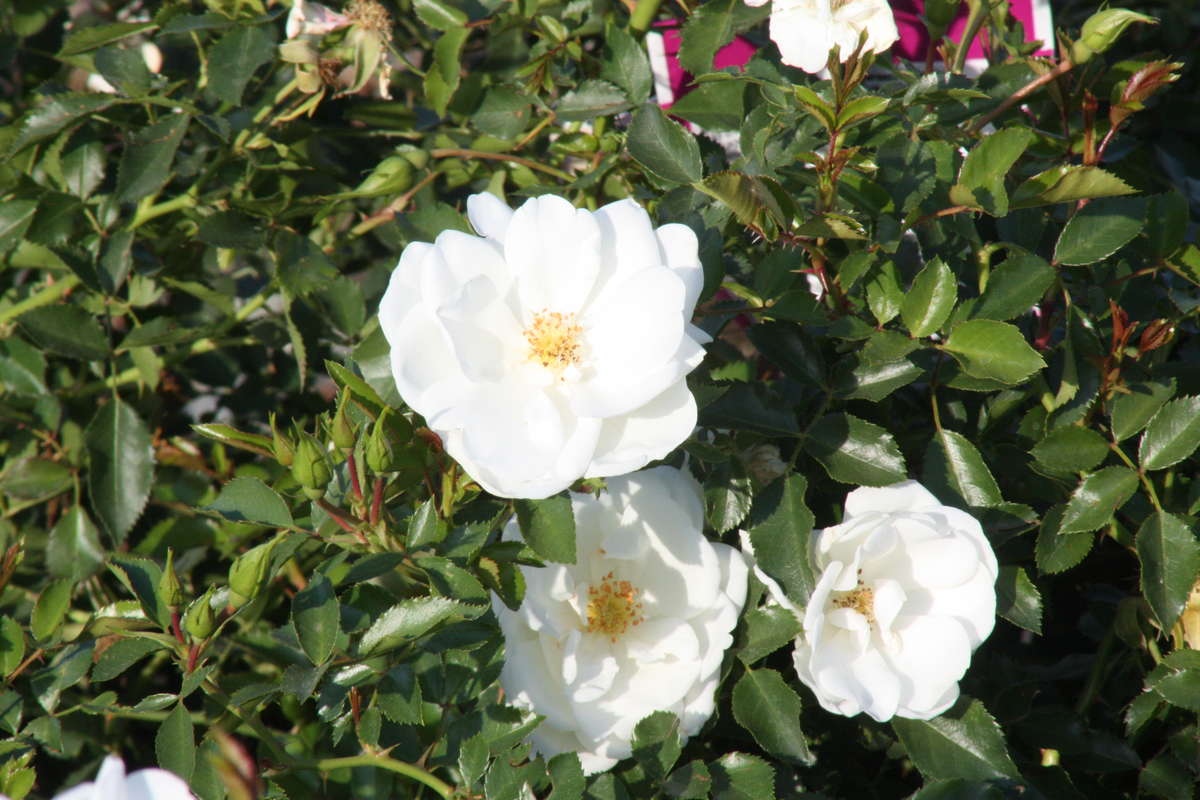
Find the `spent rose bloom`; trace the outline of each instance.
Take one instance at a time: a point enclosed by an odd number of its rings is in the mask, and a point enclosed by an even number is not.
[[[307,2],[303,0],[294,0],[286,21],[285,32],[288,39],[303,35],[320,36],[350,25],[352,20],[347,16],[321,4]]]
[[[196,800],[184,780],[167,770],[152,768],[138,770],[126,776],[124,763],[120,757],[110,754],[103,761],[95,781],[83,782],[54,796],[53,800]],[[8,800],[1,795],[0,800]]]
[[[392,371],[401,396],[441,437],[447,450],[482,487],[499,496],[539,498],[555,494],[581,477],[603,477],[631,472],[667,454],[692,432],[698,411],[684,377],[701,362],[708,336],[689,322],[703,283],[696,235],[685,225],[669,224],[654,229],[646,211],[629,199],[588,212],[550,194],[528,200],[515,212],[490,193],[468,198],[467,213],[478,235],[446,230],[433,243],[415,242],[406,246],[379,306],[380,325],[390,346]]]
[[[699,487],[692,478],[671,467],[659,467],[609,480],[607,491],[599,496],[573,495],[577,554],[576,564],[522,569],[527,583],[524,601],[515,613],[497,600],[492,603],[505,637],[506,657],[500,680],[511,702],[546,717],[530,737],[536,751],[547,757],[566,751],[578,752],[585,773],[600,772],[630,754],[633,729],[640,720],[659,709],[677,714],[683,736],[695,735],[712,713],[721,662],[745,599],[748,569],[742,554],[727,545],[710,543],[703,535],[703,503]],[[517,522],[510,522],[504,538],[518,538]]]
[[[978,522],[964,511],[943,505],[919,483],[909,481],[882,488],[857,488],[846,497],[844,522],[817,532],[813,547],[814,569],[820,576],[803,615],[803,635],[796,640],[794,662],[799,678],[811,688],[825,710],[848,716],[864,712],[880,722],[895,716],[927,720],[947,710],[958,698],[958,682],[968,667],[971,655],[992,630],[995,616],[997,560]]]
[[[863,52],[881,52],[889,48],[900,36],[888,0],[773,0],[768,33],[779,49],[783,62],[815,74],[826,67],[830,51],[837,47],[840,60],[844,61],[857,49],[861,33],[867,33]],[[757,7],[765,4],[768,0],[745,0],[748,5]]]

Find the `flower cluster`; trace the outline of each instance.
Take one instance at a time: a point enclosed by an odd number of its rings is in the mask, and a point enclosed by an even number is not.
[[[522,569],[527,591],[518,609],[492,603],[507,643],[501,683],[511,702],[545,717],[530,739],[542,756],[576,751],[586,773],[601,771],[630,755],[635,725],[655,710],[674,712],[684,736],[694,736],[712,713],[720,668],[747,595],[747,555],[704,538],[703,496],[691,475],[668,466],[632,472],[667,454],[692,432],[697,409],[683,377],[700,362],[707,337],[689,322],[702,286],[696,236],[682,224],[653,228],[645,211],[628,199],[588,213],[554,196],[535,197],[514,212],[490,194],[469,197],[467,211],[478,236],[454,231],[406,247],[379,308],[397,389],[477,483],[497,495],[542,499],[583,477],[612,476],[601,493],[570,496],[577,529],[575,563]],[[762,569],[755,572],[804,623],[793,652],[796,675],[831,713],[930,718],[953,704],[972,652],[992,630],[997,562],[977,520],[960,510],[944,506],[919,484],[908,482],[885,488],[861,488],[848,495],[844,520],[812,538],[816,588],[803,611],[794,607]],[[760,482],[770,482],[787,469],[777,450],[765,446],[747,455]],[[502,534],[509,541],[521,537],[514,519]]]

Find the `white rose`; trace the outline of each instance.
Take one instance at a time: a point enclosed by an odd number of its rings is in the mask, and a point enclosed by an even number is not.
[[[506,656],[500,680],[510,701],[546,717],[530,738],[537,752],[547,757],[567,751],[577,752],[586,773],[603,771],[630,754],[633,729],[642,718],[662,709],[678,715],[683,736],[695,735],[711,714],[722,659],[745,600],[748,569],[740,553],[727,545],[710,543],[702,534],[703,504],[699,486],[691,477],[667,466],[608,480],[608,491],[600,496],[573,495],[572,502],[576,523],[577,563],[522,569],[527,583],[524,601],[515,613],[496,600],[492,604],[505,636]],[[517,523],[510,522],[504,538],[518,538]]]
[[[793,660],[800,679],[811,688],[825,710],[848,716],[864,712],[880,722],[895,716],[927,720],[945,711],[958,698],[958,683],[969,665],[971,654],[991,632],[995,618],[997,561],[977,519],[958,509],[943,505],[917,482],[909,481],[884,488],[859,488],[847,495],[844,522],[818,532],[813,544],[814,568],[820,577],[803,616],[803,635],[797,639]]]
[[[836,48],[841,61],[845,61],[857,48],[861,32],[867,33],[863,52],[881,52],[889,48],[900,36],[888,0],[774,0],[769,26],[770,37],[779,48],[783,62],[813,74],[825,69],[830,51]],[[768,0],[745,0],[749,6],[762,6]]]
[[[195,800],[186,783],[180,777],[166,770],[155,768],[137,770],[126,777],[124,764],[120,756],[110,755],[104,759],[95,781],[84,782],[56,795],[52,800]],[[8,800],[1,795],[0,800]]]
[[[602,477],[630,472],[668,454],[693,431],[697,410],[684,377],[701,362],[708,336],[689,323],[703,282],[696,235],[685,225],[670,224],[654,229],[646,211],[629,199],[588,212],[550,194],[529,200],[514,212],[491,194],[476,194],[467,200],[468,215],[479,236],[446,230],[432,243],[408,244],[380,304],[380,324],[391,348],[392,371],[401,396],[442,438],[448,452],[487,490],[499,496],[541,498],[562,490],[581,477]]]
[[[326,6],[316,3],[310,3],[303,0],[294,0],[286,21],[285,30],[287,39],[291,39],[301,35],[318,36],[334,31],[351,24],[350,18]]]

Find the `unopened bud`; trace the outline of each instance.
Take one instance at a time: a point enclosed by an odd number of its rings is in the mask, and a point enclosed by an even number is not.
[[[1073,61],[1077,64],[1081,64],[1089,60],[1093,55],[1105,52],[1116,42],[1130,24],[1137,22],[1156,24],[1157,20],[1153,17],[1125,9],[1109,8],[1097,12],[1088,18],[1082,26],[1080,38],[1072,46],[1071,53]]]
[[[174,568],[173,549],[168,548],[166,563],[158,584],[158,592],[164,603],[169,609],[174,610],[181,606],[186,599]]]
[[[924,7],[924,17],[931,36],[936,39],[944,35],[958,13],[962,0],[926,0]]]
[[[237,558],[232,565],[229,572],[229,602],[236,610],[254,598],[267,575],[272,553],[277,540],[272,540],[256,546]]]
[[[325,451],[315,438],[306,432],[300,431],[291,470],[293,476],[310,499],[317,500],[324,496],[326,487],[333,475]]]
[[[271,413],[269,417],[272,434],[272,445],[275,457],[277,461],[281,466],[288,467],[292,465],[294,457],[294,447],[291,441],[284,435],[279,432],[276,426],[274,413]]]
[[[203,640],[208,638],[215,630],[217,622],[216,614],[212,608],[211,603],[213,590],[211,586],[204,594],[197,598],[188,606],[184,616],[184,628],[193,639]]]
[[[334,445],[346,452],[354,448],[355,436],[354,428],[348,417],[347,410],[350,394],[349,389],[343,389],[339,404],[330,424],[330,432]]]
[[[1139,355],[1159,348],[1166,344],[1173,338],[1174,327],[1167,319],[1159,319],[1149,323],[1139,339],[1138,350]]]
[[[391,410],[386,408],[376,420],[367,443],[365,455],[368,467],[374,472],[383,473],[399,471],[409,464],[412,459],[406,459],[397,450],[411,441],[413,430],[407,419],[400,415],[390,418]]]

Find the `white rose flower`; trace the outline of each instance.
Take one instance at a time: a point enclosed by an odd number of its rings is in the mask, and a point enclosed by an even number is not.
[[[576,521],[577,564],[522,569],[527,583],[524,601],[515,613],[496,600],[492,604],[505,636],[506,656],[500,680],[510,701],[546,717],[530,738],[536,750],[545,756],[577,751],[586,774],[603,771],[630,754],[635,724],[657,710],[673,711],[680,719],[683,736],[694,736],[712,713],[721,662],[745,600],[748,568],[741,554],[727,545],[710,543],[702,534],[703,504],[699,486],[692,478],[668,466],[608,480],[608,491],[600,496],[575,495],[571,498]],[[506,540],[519,537],[515,520],[505,531]]]
[[[152,768],[138,770],[126,776],[124,763],[120,757],[110,754],[103,761],[95,781],[84,782],[56,795],[52,800],[196,800],[184,780],[167,770]],[[1,795],[0,800],[8,800]]]
[[[476,194],[467,200],[468,215],[479,236],[446,230],[432,243],[412,242],[404,250],[380,305],[380,324],[391,348],[392,371],[400,394],[442,438],[447,451],[488,491],[499,496],[541,498],[562,490],[581,477],[602,477],[630,472],[668,454],[692,432],[698,411],[684,377],[701,362],[708,336],[689,322],[703,283],[696,236],[687,226],[672,223],[654,229],[646,211],[629,199],[588,212],[550,194],[529,200],[514,212],[491,194]]]
[[[943,505],[919,483],[908,481],[884,488],[859,488],[847,495],[844,522],[817,532],[813,547],[814,570],[821,576],[804,612],[802,636],[795,641],[794,662],[799,678],[811,688],[826,711],[850,716],[863,712],[881,722],[896,716],[927,720],[947,710],[958,698],[958,682],[969,665],[971,654],[990,633],[994,624],[996,601],[994,585],[998,572],[996,558],[977,520],[961,510]]]
[[[769,26],[769,35],[779,48],[783,62],[811,73],[818,73],[826,67],[830,51],[837,48],[840,61],[845,61],[857,48],[861,32],[867,33],[863,52],[881,52],[889,48],[900,36],[888,0],[774,0]],[[746,0],[747,4],[756,7],[766,4],[767,0]]]

